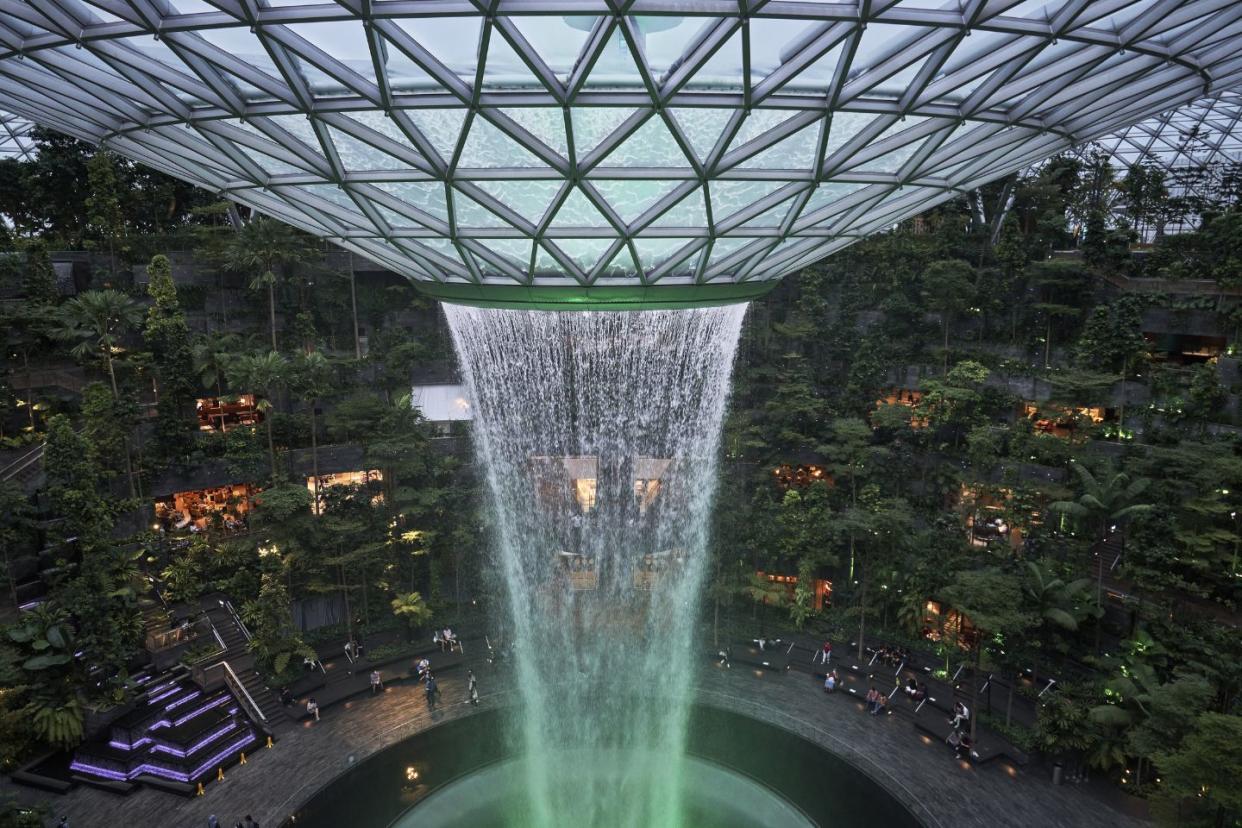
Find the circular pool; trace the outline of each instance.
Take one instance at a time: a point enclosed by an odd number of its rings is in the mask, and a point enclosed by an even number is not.
[[[693,707],[688,738],[689,756],[681,770],[682,810],[674,823],[692,828],[803,828],[821,826],[915,828],[921,823],[881,786],[841,758],[788,731],[736,713],[701,705]],[[503,711],[485,711],[425,730],[360,762],[315,794],[284,824],[289,828],[325,828],[346,825],[356,828],[456,828],[487,826],[548,828],[524,806],[528,772],[521,757],[498,735],[507,731]],[[633,788],[635,799],[643,796],[645,781],[631,770],[644,765],[640,757],[619,753],[573,757],[560,765],[576,769],[562,780],[564,785],[624,784]],[[595,828],[610,828],[627,820],[606,815],[587,820]]]

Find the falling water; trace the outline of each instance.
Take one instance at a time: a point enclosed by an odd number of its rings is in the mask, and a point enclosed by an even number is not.
[[[697,661],[692,641],[706,554],[708,516],[716,482],[716,454],[734,354],[745,306],[670,311],[552,312],[479,309],[444,306],[474,406],[474,440],[488,480],[498,531],[498,563],[507,605],[513,657],[512,686],[521,696],[513,724],[523,746],[528,802],[514,805],[514,821],[532,825],[654,828],[689,824],[680,795],[690,682]]]

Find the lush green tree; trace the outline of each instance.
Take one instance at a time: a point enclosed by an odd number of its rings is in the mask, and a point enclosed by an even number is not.
[[[407,639],[412,641],[417,630],[430,622],[434,616],[434,612],[423,600],[419,592],[404,593],[391,600],[392,612],[406,623]]]
[[[1024,569],[1025,579],[1022,586],[1025,605],[1031,613],[1037,639],[1036,653],[1041,655],[1050,648],[1053,636],[1058,631],[1075,632],[1084,616],[1084,598],[1090,586],[1090,579],[1083,578],[1067,582],[1051,573],[1046,562],[1026,561]],[[1039,679],[1040,658],[1038,654],[1032,668],[1032,681],[1037,687]]]
[[[151,353],[158,396],[155,431],[157,450],[163,459],[183,457],[189,453],[191,435],[197,425],[192,415],[195,392],[193,381],[194,364],[187,321],[179,302],[169,260],[164,255],[156,255],[148,266],[148,295],[154,300],[148,311],[143,333],[146,344]]]
[[[37,305],[53,306],[59,302],[60,296],[56,283],[56,275],[50,257],[46,243],[41,240],[35,240],[27,246],[25,273],[22,285],[22,291],[27,300]]]
[[[264,574],[258,597],[242,605],[240,612],[242,618],[252,632],[250,648],[261,668],[276,676],[283,676],[288,673],[296,658],[315,658],[314,650],[305,644],[293,625],[292,602],[284,583],[280,578],[272,574]]]
[[[116,279],[117,252],[124,254],[127,250],[125,243],[127,229],[124,211],[121,204],[120,189],[115,158],[109,151],[101,150],[94,153],[87,162],[87,195],[85,201],[89,248],[98,244],[108,251],[110,277]]]
[[[923,278],[928,308],[941,314],[943,332],[944,368],[946,375],[949,369],[949,331],[954,316],[967,308],[974,297],[975,291],[974,283],[975,277],[974,270],[969,263],[961,260],[932,261],[925,269]]]
[[[947,603],[969,618],[975,629],[975,635],[967,642],[974,657],[975,669],[971,684],[972,710],[978,711],[978,692],[982,682],[981,667],[983,654],[989,638],[995,636],[1019,640],[1034,623],[1034,618],[1023,608],[1021,580],[1013,574],[996,568],[959,571],[953,581],[939,593]],[[976,737],[978,715],[971,715],[971,736],[973,742]]]
[[[65,302],[59,309],[59,326],[55,333],[58,338],[75,344],[72,352],[79,357],[97,356],[106,370],[114,396],[120,396],[115,369],[117,354],[122,353],[126,334],[136,328],[141,317],[137,303],[120,291],[107,289],[85,292]]]
[[[1204,713],[1197,718],[1194,731],[1187,736],[1176,749],[1165,751],[1156,757],[1163,776],[1159,800],[1168,824],[1181,825],[1200,825],[1222,828],[1235,824],[1242,816],[1242,788],[1236,783],[1242,776],[1242,717],[1217,713]]]
[[[250,288],[256,291],[265,290],[268,297],[271,351],[278,351],[276,313],[276,291],[285,272],[290,268],[307,262],[314,254],[313,242],[304,234],[274,219],[259,217],[248,222],[230,239],[225,251],[225,266],[232,271],[250,275]]]
[[[263,389],[265,397],[257,402],[257,409],[264,414],[269,456],[269,473],[274,478],[277,474],[276,454],[273,433],[273,403],[279,390],[287,385],[289,377],[289,364],[283,355],[274,350],[266,353],[261,352],[242,356],[235,361],[231,376],[233,386],[255,390]]]

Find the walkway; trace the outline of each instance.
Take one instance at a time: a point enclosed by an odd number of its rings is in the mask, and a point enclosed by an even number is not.
[[[978,768],[953,761],[946,746],[916,736],[909,723],[894,716],[875,718],[862,713],[858,701],[845,694],[825,698],[817,682],[802,674],[760,674],[737,667],[725,670],[706,665],[702,668],[699,695],[705,703],[741,712],[795,732],[848,759],[899,797],[931,828],[990,828],[1040,825],[1055,828],[1144,828],[1147,824],[1115,810],[1077,785],[1053,788],[1042,771],[1028,769],[1011,776],[999,763]],[[145,788],[126,798],[82,786],[61,797],[3,783],[25,803],[49,801],[54,817],[67,814],[74,828],[125,825],[159,826],[163,828],[202,828],[213,812],[226,827],[250,813],[266,828],[276,828],[299,803],[356,762],[429,726],[468,715],[474,710],[465,701],[465,670],[449,672],[440,681],[444,699],[440,710],[429,714],[420,688],[412,683],[391,686],[381,697],[365,697],[325,711],[321,722],[287,729],[274,748],[257,750],[246,765],[228,770],[225,782],[212,784],[204,798],[185,799]],[[469,665],[480,679],[481,709],[511,701],[501,684],[508,678],[503,668],[472,659]]]

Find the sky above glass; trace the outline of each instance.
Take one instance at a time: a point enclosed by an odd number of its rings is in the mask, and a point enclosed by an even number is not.
[[[1242,4],[1215,0],[968,0],[876,0],[866,3],[699,0],[375,0],[367,3],[282,0],[0,0],[0,108],[91,141],[330,239],[418,280],[468,283],[581,285],[731,282],[779,277],[961,192],[1158,113],[1242,86]]]

